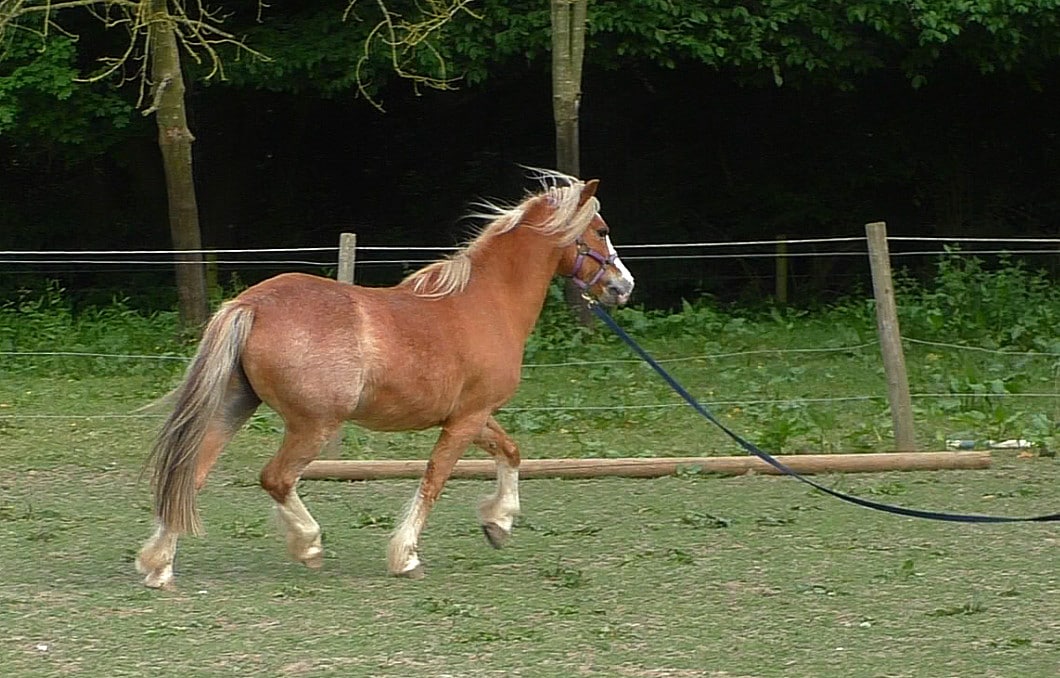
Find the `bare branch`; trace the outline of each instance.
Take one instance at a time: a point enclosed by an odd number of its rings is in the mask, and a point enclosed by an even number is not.
[[[148,108],[142,111],[142,115],[146,116],[158,110],[163,96],[166,90],[172,81],[172,76],[167,76],[156,86],[152,105]]]
[[[25,0],[9,0],[0,5],[0,20],[12,20],[19,17],[43,12],[48,15],[72,8],[100,5],[110,5],[119,7],[136,8],[140,3],[135,0],[64,0],[57,2],[45,0],[39,4],[30,4]],[[8,5],[14,6],[14,10],[9,12]]]
[[[128,33],[128,40],[119,55],[99,58],[99,70],[76,80],[80,82],[97,82],[109,78],[122,69],[132,66],[134,75],[125,77],[139,79],[138,105],[144,104],[147,87],[146,55],[150,53],[150,26],[157,21],[172,22],[179,42],[188,55],[198,63],[208,63],[210,68],[206,78],[225,77],[223,62],[218,49],[223,46],[233,46],[238,54],[245,53],[262,60],[269,59],[264,54],[247,46],[240,38],[222,28],[225,19],[220,10],[210,10],[199,0],[190,5],[182,0],[168,0],[169,16],[157,17],[148,16],[148,0],[0,0],[0,40],[8,27],[35,31],[44,40],[51,30],[58,30],[69,35],[58,23],[60,13],[72,9],[84,9],[107,29],[124,28]],[[152,104],[144,113],[153,112],[156,105]],[[259,17],[264,4],[263,0],[258,7]]]
[[[475,0],[426,0],[416,3],[420,13],[419,20],[409,21],[389,9],[386,0],[375,0],[382,17],[364,40],[362,54],[355,67],[355,77],[359,93],[377,109],[383,110],[381,105],[370,94],[365,76],[365,66],[369,62],[376,42],[383,46],[393,71],[397,76],[412,81],[414,88],[422,86],[445,90],[452,89],[457,79],[446,77],[446,62],[441,54],[430,41],[439,30],[460,13],[465,13],[477,19],[481,18],[468,7]],[[407,68],[419,50],[425,50],[437,64],[442,77],[424,74]],[[348,20],[353,13],[357,0],[350,0],[343,15],[343,21]]]
[[[221,47],[234,47],[237,58],[245,54],[264,60],[269,59],[264,54],[247,46],[243,40],[222,28],[227,17],[221,10],[208,8],[202,0],[167,0],[168,15],[158,16],[147,12],[148,0],[0,0],[0,40],[8,27],[32,30],[45,39],[51,30],[66,32],[58,22],[63,11],[84,9],[107,29],[125,29],[129,39],[118,55],[100,58],[98,69],[79,78],[80,82],[96,82],[107,79],[124,70],[123,79],[139,79],[139,106],[144,104],[149,86],[145,58],[150,51],[150,26],[157,21],[172,22],[174,32],[183,51],[197,63],[208,65],[207,78],[226,78]],[[369,32],[355,70],[358,91],[374,106],[381,108],[369,92],[365,68],[376,50],[382,50],[395,74],[412,82],[415,88],[452,89],[457,79],[448,77],[445,59],[432,42],[442,28],[462,12],[479,19],[470,7],[474,0],[416,0],[417,17],[408,19],[390,9],[386,0],[375,0],[381,18]],[[434,63],[436,75],[425,74],[413,64],[425,56]],[[342,16],[343,21],[355,17],[354,10],[358,0],[350,0]],[[259,0],[257,20],[261,20],[266,1]],[[146,111],[153,111],[153,103]]]

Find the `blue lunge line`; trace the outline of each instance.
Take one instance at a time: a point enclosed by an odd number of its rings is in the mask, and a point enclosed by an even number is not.
[[[900,515],[942,521],[972,523],[1052,522],[1060,520],[1060,513],[1030,517],[1013,517],[937,512],[902,507],[873,501],[850,495],[827,487],[798,473],[724,425],[704,406],[700,403],[612,319],[598,303],[590,302],[589,306],[595,315],[613,331],[666,381],[676,393],[705,418],[716,425],[745,450],[784,474],[797,479],[831,496],[863,507]]]

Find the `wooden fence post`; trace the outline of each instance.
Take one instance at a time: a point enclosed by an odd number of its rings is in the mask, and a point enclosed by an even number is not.
[[[775,300],[779,305],[784,306],[788,304],[788,294],[789,260],[787,256],[788,248],[786,240],[787,236],[781,233],[777,238],[776,252],[777,256],[776,261],[775,284]]]
[[[336,273],[336,279],[340,282],[354,284],[354,279],[356,240],[356,233],[340,233],[338,260],[338,267]],[[324,445],[321,456],[326,459],[335,459],[341,455],[342,441],[345,427],[340,427],[336,432]]]
[[[877,324],[888,389],[888,397],[891,409],[897,451],[910,452],[916,450],[916,440],[908,380],[896,309],[895,297],[888,250],[885,222],[873,222],[865,225],[876,306]]]
[[[353,284],[354,280],[356,237],[356,233],[341,233],[340,238],[338,260],[338,266],[336,277],[337,281]]]
[[[205,253],[205,274],[206,288],[208,300],[212,301],[220,299],[223,293],[219,285],[217,255],[215,252]]]

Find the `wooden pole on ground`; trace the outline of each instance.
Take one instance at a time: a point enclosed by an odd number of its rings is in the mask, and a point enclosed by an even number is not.
[[[777,470],[755,457],[734,457],[618,458],[583,459],[526,459],[520,466],[520,476],[524,478],[584,478],[614,476],[647,478],[672,475],[683,469],[725,475],[760,474],[777,474]],[[922,470],[980,469],[990,467],[991,459],[987,451],[792,455],[776,457],[783,463],[801,474]],[[361,461],[355,460],[316,460],[307,466],[301,477],[307,479],[365,480],[403,478],[419,478],[425,470],[426,462],[422,460]],[[496,474],[493,460],[460,460],[456,466],[451,477],[462,478],[493,478]]]
[[[338,260],[338,268],[336,274],[336,279],[341,282],[353,284],[354,280],[354,273],[356,254],[356,233],[341,233],[340,238]]]
[[[877,324],[888,389],[888,395],[892,416],[896,447],[900,451],[913,451],[917,448],[910,393],[903,349],[901,341],[887,241],[886,225],[883,221],[865,224],[876,305]]]

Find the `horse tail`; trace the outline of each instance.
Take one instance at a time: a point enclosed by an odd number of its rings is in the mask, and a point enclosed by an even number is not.
[[[220,309],[208,323],[196,353],[187,370],[184,380],[173,393],[174,407],[155,440],[148,462],[154,464],[153,481],[155,496],[154,508],[157,522],[166,529],[178,533],[201,534],[203,530],[196,506],[197,484],[197,458],[211,421],[221,404],[231,377],[239,365],[246,340],[252,326],[254,313],[252,307],[230,301]]]

